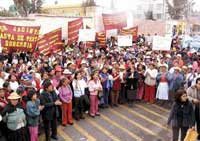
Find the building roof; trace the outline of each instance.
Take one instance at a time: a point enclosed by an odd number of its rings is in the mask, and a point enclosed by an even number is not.
[[[57,5],[45,6],[41,7],[45,10],[46,9],[56,9],[69,8],[81,8],[82,6],[82,4],[68,4],[66,5]]]

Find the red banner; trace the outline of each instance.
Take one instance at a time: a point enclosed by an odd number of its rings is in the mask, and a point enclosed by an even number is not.
[[[57,29],[48,33],[44,34],[41,38],[39,38],[37,45],[37,47],[40,53],[43,53],[44,55],[48,55],[52,53],[53,51],[54,53],[57,52],[61,51],[62,47],[62,31],[60,27],[59,29]]]
[[[136,40],[137,40],[138,29],[138,25],[137,27],[133,27],[128,29],[121,29],[120,31],[120,35],[132,35],[133,37],[134,42]]]
[[[127,22],[126,13],[119,13],[115,14],[102,14],[103,21],[104,27],[105,30],[116,29],[120,29],[127,26]]]
[[[38,38],[39,33],[40,29],[40,27],[38,26],[19,26],[11,25],[3,23],[0,22],[0,32],[1,46],[9,51],[31,51],[31,52],[35,49]]]
[[[97,32],[96,35],[96,40],[98,40],[101,47],[106,47],[106,36],[105,32]]]
[[[73,21],[68,22],[68,43],[69,45],[73,43],[78,41],[79,29],[82,29],[83,27],[83,20],[84,19],[80,18],[78,19],[77,19]]]

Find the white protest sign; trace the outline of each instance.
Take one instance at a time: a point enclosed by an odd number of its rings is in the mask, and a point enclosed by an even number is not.
[[[118,36],[118,46],[132,46],[132,35],[121,35],[123,36]]]
[[[91,29],[80,29],[79,32],[79,41],[95,41],[95,38],[96,34],[95,30]]]
[[[172,38],[170,37],[154,36],[153,39],[153,48],[151,49],[156,50],[169,51],[171,47],[171,44]]]
[[[117,29],[114,29],[110,30],[106,30],[106,38],[108,38],[117,36],[118,32],[118,30]]]

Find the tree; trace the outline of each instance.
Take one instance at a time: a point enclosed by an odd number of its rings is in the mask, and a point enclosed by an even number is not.
[[[6,10],[2,10],[1,12],[0,10],[0,16],[3,17],[13,17],[14,15],[10,12]]]
[[[20,15],[24,17],[28,16],[28,0],[13,0],[14,3],[19,14]]]
[[[14,6],[15,4],[16,9],[19,14],[20,15],[24,17],[28,16],[28,14],[33,13],[40,13],[41,11],[41,7],[43,3],[43,0],[13,0],[14,2]]]
[[[188,14],[192,8],[191,8],[194,4],[193,0],[172,0],[172,4],[170,4],[169,0],[166,0],[168,8],[168,12],[171,18],[171,19],[178,20],[184,17],[187,18],[189,15]]]

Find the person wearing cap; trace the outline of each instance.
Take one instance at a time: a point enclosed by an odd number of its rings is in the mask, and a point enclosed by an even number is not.
[[[73,125],[72,114],[72,98],[73,94],[70,86],[70,80],[69,80],[66,78],[62,78],[59,85],[58,90],[59,92],[59,96],[61,100],[62,104],[62,125],[65,126],[68,124]]]
[[[62,70],[61,66],[56,66],[55,71],[55,76],[53,76],[52,80],[54,88],[56,88],[56,90],[58,86],[61,79],[62,74]]]
[[[169,81],[170,79],[169,86],[169,99],[170,101],[169,106],[171,106],[172,100],[173,102],[175,92],[179,89],[183,87],[184,87],[184,78],[182,74],[181,73],[181,68],[177,67],[174,67],[174,73],[170,74]]]
[[[145,71],[144,75],[145,77],[145,88],[144,101],[147,102],[154,103],[155,97],[156,81],[156,77],[158,73],[157,69],[155,69],[155,67],[153,63],[152,62],[149,64],[149,68]]]
[[[44,107],[45,106],[40,106],[40,101],[37,97],[37,94],[35,90],[33,89],[34,90],[29,90],[28,93],[28,101],[26,105],[27,122],[30,134],[30,141],[39,141],[38,136],[38,128],[39,122],[40,112]]]
[[[173,64],[178,63],[178,67],[182,68],[181,67],[185,64],[184,63],[182,59],[182,55],[181,54],[177,54],[176,58],[173,62]]]
[[[192,84],[192,83],[197,75],[197,74],[194,70],[193,72],[192,65],[189,65],[188,67],[188,71],[186,75],[186,88],[189,88]]]
[[[9,97],[8,96],[9,102],[5,107],[1,114],[3,118],[7,125],[7,140],[10,141],[29,141],[29,135],[26,128],[27,121],[26,120],[26,116],[24,111],[22,107],[19,102],[19,101],[21,97],[15,92],[11,93]]]
[[[168,71],[168,65],[166,64],[161,64],[160,67],[160,71],[156,77],[156,80],[158,85],[156,95],[156,99],[161,100],[163,100],[163,104],[162,102],[163,105],[167,99],[168,101],[169,91],[169,83],[170,79],[169,76],[170,78],[169,74],[170,75]]]
[[[58,140],[57,133],[57,123],[58,111],[57,106],[63,105],[62,104],[59,100],[57,95],[50,80],[45,80],[43,85],[44,89],[40,96],[40,101],[42,106],[44,106],[44,108],[41,112],[42,118],[43,120],[45,133],[46,141],[49,141],[50,139],[50,137],[56,140]],[[51,137],[50,135],[50,128],[52,132]]]

